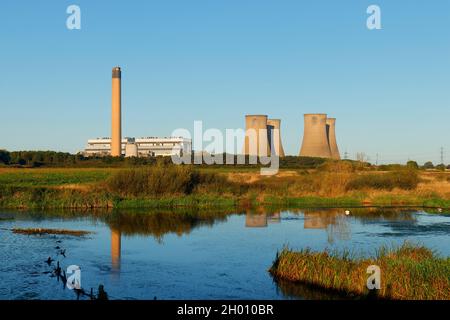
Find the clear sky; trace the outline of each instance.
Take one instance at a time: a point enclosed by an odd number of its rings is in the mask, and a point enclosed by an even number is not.
[[[286,154],[298,155],[303,131],[303,113],[326,113],[337,118],[337,138],[341,153],[354,157],[356,152],[366,152],[374,162],[378,152],[380,162],[401,162],[409,160],[440,162],[440,148],[444,147],[446,162],[450,164],[450,0],[398,0],[313,0],[254,0],[66,1],[44,1],[2,0],[0,6],[0,148],[11,150],[56,150],[74,152],[84,149],[87,138],[110,136],[111,68],[117,65],[122,66],[123,112],[123,134],[127,136],[168,136],[177,128],[192,129],[194,120],[202,120],[205,128],[244,128],[244,114],[263,114],[282,119],[282,138]],[[81,30],[66,29],[67,7],[73,3],[81,7]],[[367,7],[372,4],[380,5],[382,30],[367,30]]]

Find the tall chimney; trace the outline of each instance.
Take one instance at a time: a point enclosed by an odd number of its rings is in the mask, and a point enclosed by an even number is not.
[[[331,153],[328,141],[327,131],[326,124],[327,114],[304,114],[304,133],[302,145],[300,152],[300,156],[311,157],[331,158]]]
[[[334,118],[327,118],[326,124],[327,128],[327,133],[329,145],[330,146],[331,156],[333,159],[340,160],[340,155],[336,139],[335,129],[335,125],[336,119]]]
[[[112,71],[112,123],[111,146],[111,156],[121,156],[122,152],[121,143],[121,71],[120,67],[114,67]]]

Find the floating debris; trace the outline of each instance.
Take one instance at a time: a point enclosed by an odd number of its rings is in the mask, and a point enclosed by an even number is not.
[[[94,294],[92,287],[89,294],[82,288],[73,287],[73,291],[75,292],[77,300],[80,300],[80,297],[86,297],[92,300],[109,300],[107,292],[104,289],[104,285],[99,285],[97,294]],[[59,283],[60,278],[62,283],[64,290],[67,285],[68,279],[66,271],[62,270],[61,266],[59,261],[57,261],[57,265],[53,269],[53,271],[49,272],[44,272],[44,274],[51,273],[51,277],[56,277]],[[49,259],[53,261],[50,256],[46,262],[48,263]]]
[[[55,261],[50,257],[48,257],[48,258],[45,262],[49,265],[53,262],[51,261]]]
[[[89,234],[93,233],[92,232],[77,230],[54,229],[32,228],[25,229],[21,228],[14,228],[13,227],[12,232],[17,234],[38,235],[48,234],[61,235],[83,236]]]

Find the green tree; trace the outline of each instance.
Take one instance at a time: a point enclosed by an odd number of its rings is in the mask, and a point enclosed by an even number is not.
[[[427,162],[426,161],[423,167],[425,169],[434,169],[434,167],[433,163],[430,161]]]
[[[11,156],[9,152],[5,150],[0,150],[0,163],[9,164],[11,160]]]
[[[408,167],[406,168],[413,169],[419,169],[419,167],[416,161],[408,161],[406,165]]]

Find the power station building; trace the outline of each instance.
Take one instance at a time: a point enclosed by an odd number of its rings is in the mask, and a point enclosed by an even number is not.
[[[112,88],[111,111],[111,138],[105,138],[89,139],[86,147],[82,154],[86,156],[114,156],[137,157],[164,156],[169,156],[176,155],[181,156],[192,152],[192,140],[181,137],[164,137],[122,138],[121,115],[121,78],[122,76],[120,67],[114,67],[112,70]]]
[[[316,114],[304,114],[304,134],[299,156],[310,157],[330,158],[340,160],[340,155],[336,141],[335,126],[336,118],[327,118],[327,114],[318,113]]]
[[[169,156],[176,155],[180,156],[192,153],[192,144],[191,139],[180,137],[145,137],[143,138],[123,138],[121,142],[121,148],[120,155],[128,157],[142,157],[165,156]],[[89,139],[86,147],[83,153],[86,156],[106,156],[111,155],[111,138],[98,138],[96,139]]]
[[[264,156],[277,155],[281,157],[285,156],[281,140],[281,133],[280,129],[281,123],[281,119],[268,119],[268,115],[246,115],[245,118],[246,128],[244,141],[243,154],[245,155],[262,157]]]

